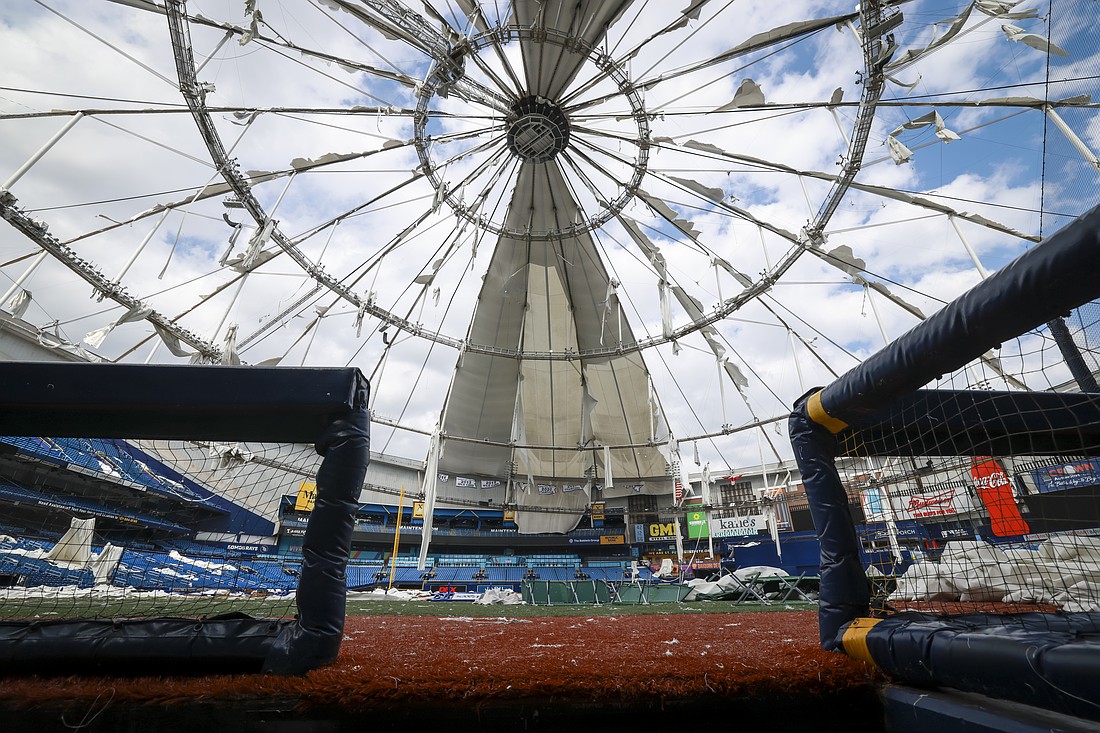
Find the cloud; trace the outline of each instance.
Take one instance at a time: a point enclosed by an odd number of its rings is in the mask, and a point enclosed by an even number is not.
[[[110,279],[123,270],[126,290],[216,344],[234,322],[248,363],[283,356],[285,365],[357,365],[373,377],[377,413],[424,431],[438,422],[460,353],[448,344],[436,343],[366,317],[358,336],[355,306],[316,286],[290,254],[280,253],[246,275],[218,264],[226,255],[241,256],[262,227],[225,192],[90,235],[162,204],[183,201],[220,176],[173,80],[177,77],[165,17],[120,4],[53,1],[49,6],[109,42],[114,49],[37,5],[18,3],[1,11],[6,90],[0,91],[0,171],[14,171],[68,119],[18,116],[55,110],[90,112],[11,189],[21,205]],[[850,3],[778,3],[761,1],[706,5],[698,19],[650,41],[622,65],[632,79],[700,68],[638,93],[650,139],[644,140],[627,98],[608,80],[594,85],[569,103],[608,98],[571,112],[576,128],[566,170],[572,195],[589,218],[624,191],[639,159],[649,156],[641,188],[691,227],[666,221],[663,207],[634,199],[623,208],[666,261],[669,281],[700,301],[707,316],[744,291],[744,282],[713,262],[717,257],[754,282],[800,252],[796,238],[828,197],[847,151],[863,86],[861,52],[850,28],[835,28],[715,66],[702,63],[755,34],[808,18],[847,13]],[[321,57],[311,51],[423,81],[430,69],[427,56],[344,13],[305,3],[266,14],[260,40],[221,42],[225,31],[193,22],[191,33],[200,80],[209,83],[214,127],[242,174],[257,177],[251,191],[304,258],[354,293],[448,343],[466,341],[496,237],[463,220],[428,182],[412,140],[416,89]],[[947,106],[946,102],[1043,92],[1034,83],[1044,75],[1043,54],[1012,44],[984,16],[970,20],[971,33],[899,73],[904,81],[921,80],[911,92],[889,83],[874,120],[858,182],[912,193],[1036,234],[1041,195],[1068,214],[1086,207],[1088,171],[1065,141],[1047,164],[1067,173],[1042,182],[1043,113]],[[915,324],[915,318],[812,254],[803,253],[759,302],[750,300],[713,323],[729,360],[749,378],[743,396],[721,370],[713,349],[697,332],[645,352],[646,364],[675,435],[687,437],[781,415],[805,388],[827,382],[881,346],[878,319],[891,338]],[[853,189],[845,194],[826,228],[825,250],[846,244],[866,265],[866,276],[930,313],[977,281],[977,272],[956,230],[942,213]],[[458,92],[432,100],[426,155],[455,203],[496,228],[518,226],[523,212],[509,209],[518,162],[506,146],[501,118]],[[610,217],[594,234],[602,265],[620,284],[618,296],[635,339],[658,339],[663,331],[659,275],[616,217]],[[90,287],[52,260],[27,280],[35,299],[26,317],[41,327],[58,320],[71,341],[120,317],[123,309],[89,297]],[[601,48],[618,57],[679,19],[679,3],[647,3],[645,13],[628,10]],[[524,73],[516,42],[497,51],[488,41],[465,66],[468,78],[502,94]],[[108,358],[172,360],[145,322],[119,325],[98,350]],[[986,267],[994,270],[1033,245],[1002,232],[958,219],[959,230]],[[894,166],[884,147],[888,132],[934,109],[961,138],[947,146],[922,129],[898,136],[915,153],[910,165]],[[1082,37],[1058,28],[1046,35],[1072,55],[1053,68],[1059,93],[1094,92],[1095,82],[1058,82],[1094,62]],[[0,227],[0,290],[20,276],[36,246],[9,226]],[[751,431],[709,441],[706,451],[715,461],[758,462],[758,437]],[[903,49],[927,43],[932,34],[926,4],[908,4],[897,38]],[[420,433],[377,429],[376,446],[421,459],[428,440]],[[748,78],[761,87],[766,107],[717,112]],[[1095,151],[1100,131],[1094,109],[1072,109],[1063,115]],[[240,5],[230,4],[217,21],[248,26]],[[683,328],[692,316],[672,297],[672,325]],[[590,62],[577,74],[578,85],[600,73]],[[839,87],[844,101],[833,109],[823,106]],[[432,2],[444,16],[452,4]]]

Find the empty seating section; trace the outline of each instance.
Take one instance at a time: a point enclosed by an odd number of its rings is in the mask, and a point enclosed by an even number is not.
[[[242,567],[250,567],[254,573],[267,580],[289,590],[295,588],[300,572],[301,563],[288,563],[272,560],[251,560],[246,563],[242,563]]]
[[[285,594],[297,586],[297,578],[290,574],[280,577],[262,573],[245,564],[215,562],[199,560],[173,553],[169,554],[143,552],[124,550],[114,576],[112,584],[142,590],[157,590],[176,593],[207,592],[211,591],[271,594]]]
[[[166,498],[187,506],[228,514],[228,503],[195,483],[185,480],[121,440],[0,436],[0,442],[14,448],[16,454],[71,470],[92,479],[116,487],[142,492],[151,499],[138,509],[105,499],[101,501],[64,490],[0,479],[0,502],[16,502],[58,511],[64,515],[99,518],[96,543],[128,536],[122,557],[110,580],[113,586],[173,593],[237,593],[280,595],[295,591],[301,569],[300,556],[282,555],[274,544],[266,554],[251,555],[230,549],[226,543],[196,542],[192,529],[166,517],[179,518],[174,507],[162,512]],[[601,597],[597,586],[652,579],[648,567],[632,574],[629,561],[598,557],[586,563],[575,553],[542,553],[536,554],[438,553],[429,557],[426,569],[418,569],[418,557],[404,553],[393,560],[385,550],[359,550],[352,552],[346,571],[346,587],[360,591],[387,586],[424,589],[455,588],[472,591],[493,587],[520,589],[525,582],[563,582],[592,583],[594,597]],[[19,518],[0,525],[0,576],[24,586],[73,586],[86,589],[95,582],[90,568],[65,567],[43,558],[61,536],[55,528],[18,526]],[[577,529],[574,536],[598,536],[602,529]],[[456,528],[449,533],[481,536],[478,529]]]
[[[346,570],[346,584],[348,589],[353,590],[369,589],[379,584],[380,577],[384,571],[379,563],[372,565],[349,565]]]
[[[570,554],[540,554],[527,556],[527,564],[529,567],[546,566],[571,566],[580,564],[581,560],[578,555]]]
[[[40,557],[52,547],[53,543],[17,538],[6,535],[0,535],[0,575],[18,578],[21,585],[54,587],[73,586],[86,589],[93,584],[93,577],[90,570],[75,570],[56,565]]]
[[[468,566],[481,567],[487,565],[491,558],[485,555],[461,554],[463,555],[441,555],[436,558],[436,564],[442,566]]]
[[[372,557],[383,553],[372,552],[351,560],[346,571],[346,584],[350,591],[389,587],[425,589],[454,588],[476,592],[493,586],[520,590],[526,584],[589,584],[594,588],[595,598],[602,598],[600,587],[632,582],[631,565],[607,560],[585,565],[574,555],[507,556],[509,564],[504,566],[488,555],[441,555],[432,557],[426,570],[417,569],[417,558],[410,555],[397,556],[391,583],[391,559]],[[271,556],[240,558],[227,553],[222,548],[180,539],[156,550],[125,549],[110,584],[137,590],[176,593],[246,593],[254,595],[283,595],[296,589],[301,561]],[[20,585],[91,587],[93,581],[90,569],[64,569],[42,558],[54,542],[0,535],[0,575],[18,577]],[[650,569],[641,567],[634,581],[644,583],[652,579]]]
[[[526,571],[524,567],[511,567],[507,568],[487,568],[488,582],[491,584],[516,584],[521,582]]]
[[[0,479],[0,500],[19,502],[29,502],[43,507],[57,509],[74,514],[114,520],[123,523],[183,534],[188,534],[192,531],[183,525],[139,512],[128,512],[116,507],[111,507],[79,497],[68,495],[55,495],[28,488],[6,479]]]
[[[226,511],[212,502],[210,493],[204,493],[181,482],[156,472],[145,462],[132,455],[120,441],[97,439],[52,438],[7,436],[0,436],[0,442],[15,446],[19,452],[32,457],[100,475],[121,485],[135,484],[152,493],[221,511]]]

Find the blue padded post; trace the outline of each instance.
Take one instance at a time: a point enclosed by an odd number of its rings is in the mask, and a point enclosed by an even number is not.
[[[820,542],[819,631],[822,648],[829,650],[841,650],[841,628],[854,619],[867,614],[870,602],[870,588],[862,568],[859,553],[860,545],[850,513],[848,499],[834,462],[838,447],[836,437],[827,429],[812,420],[807,413],[807,403],[810,396],[819,393],[815,390],[799,399],[788,422],[790,438],[807,496],[810,511]]]
[[[346,568],[349,556],[355,515],[369,460],[369,420],[367,408],[368,384],[360,377],[355,393],[354,405],[350,414],[333,422],[316,442],[316,451],[325,458],[318,470],[316,502],[309,519],[303,543],[303,561],[296,599],[298,610],[297,623],[287,626],[270,649],[263,671],[281,674],[300,674],[335,661],[342,641],[346,611]]]

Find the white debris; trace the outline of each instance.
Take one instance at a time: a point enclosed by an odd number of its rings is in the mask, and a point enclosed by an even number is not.
[[[484,605],[517,605],[524,604],[521,594],[509,589],[501,588],[487,588],[473,603]]]
[[[961,601],[1052,604],[1065,611],[1100,610],[1100,538],[1074,535],[1049,538],[1034,548],[1011,547],[1004,550],[981,542],[969,541],[948,543],[939,561],[913,564],[898,579],[896,590],[889,597],[889,601]]]

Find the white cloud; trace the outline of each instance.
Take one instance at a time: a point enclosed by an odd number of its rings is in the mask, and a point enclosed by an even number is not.
[[[301,240],[300,251],[354,291],[429,331],[464,340],[495,239],[458,222],[445,204],[432,214],[434,189],[416,172],[420,162],[412,145],[386,146],[414,135],[410,116],[352,111],[357,106],[414,107],[417,99],[407,87],[257,40],[243,46],[230,38],[206,65],[199,78],[216,86],[206,103],[231,108],[295,108],[256,115],[246,127],[228,111],[212,117],[226,147],[245,133],[231,154],[243,171],[288,171],[293,160],[362,152],[365,156],[320,168],[255,184],[254,195],[275,217],[281,231],[294,238],[336,218],[340,223]],[[757,53],[659,84],[643,94],[651,134],[682,146],[654,146],[642,189],[669,202],[700,231],[699,245],[646,230],[667,261],[671,279],[701,301],[705,313],[744,287],[710,262],[716,254],[755,281],[797,246],[668,181],[673,176],[724,191],[727,202],[796,235],[816,213],[833,184],[681,147],[690,140],[795,169],[836,174],[847,146],[829,110],[816,106],[840,87],[848,104],[859,99],[861,58],[851,31],[830,27],[775,54]],[[67,118],[14,118],[28,111],[159,108],[159,113],[94,115],[81,121],[11,191],[63,240],[191,194],[216,175],[203,141],[172,85],[35,4],[16,1],[0,10],[5,35],[0,61],[8,71],[0,99],[0,176],[16,170]],[[921,82],[911,94],[889,84],[883,98],[912,105],[879,107],[858,181],[913,192],[1031,233],[1038,231],[1043,117],[1034,110],[1001,122],[1005,109],[936,107],[936,102],[1041,93],[1041,87],[1010,87],[1040,78],[1043,54],[1005,42],[997,23],[989,23],[898,74]],[[728,344],[727,356],[749,376],[748,401],[760,419],[781,415],[804,388],[829,381],[832,376],[797,338],[799,376],[782,318],[839,373],[880,346],[879,327],[862,289],[817,257],[804,254],[761,304],[751,303],[714,325]],[[243,225],[233,251],[241,255],[258,225],[219,195],[167,215],[123,280],[128,290],[171,316],[193,309],[180,323],[218,344],[227,324],[239,322],[242,340],[308,293],[314,284],[285,253],[248,275],[235,301],[237,282],[198,308],[200,298],[240,274],[217,266],[234,231],[222,216]],[[287,354],[285,364],[357,365],[374,377],[377,412],[424,431],[437,422],[458,356],[452,348],[401,334],[378,371],[384,350],[378,322],[368,316],[357,338],[353,305],[338,301],[311,332],[316,307],[335,303],[325,290],[304,302],[244,352],[249,363]],[[939,213],[851,189],[832,217],[826,249],[846,244],[867,263],[868,276],[929,313],[976,282],[976,273],[954,227]],[[759,2],[714,5],[680,31],[659,36],[626,64],[629,74],[653,76],[699,62],[763,31],[797,20],[849,12],[852,4]],[[698,333],[682,338],[678,357],[665,344],[645,356],[675,434],[688,436],[750,421],[750,410],[729,381],[720,386],[714,355]],[[261,32],[334,56],[423,78],[427,59],[404,43],[390,41],[349,15],[302,4],[267,13]],[[443,136],[497,124],[456,94],[432,106],[451,115],[432,125],[434,164],[455,158],[439,175],[451,183],[472,175],[461,196],[468,205],[485,192],[484,214],[499,226],[511,196],[508,153],[493,161],[475,149],[494,133],[446,143]],[[580,124],[612,136],[576,136],[598,147],[571,154],[589,180],[573,175],[575,194],[589,212],[618,192],[638,150],[624,97],[584,110],[599,115]],[[109,3],[55,2],[51,6],[171,80],[176,71],[164,17]],[[636,338],[656,337],[662,331],[656,274],[618,222],[610,220],[597,238],[605,266],[621,283],[620,295]],[[48,263],[27,283],[36,300],[26,317],[42,327],[57,319],[72,340],[119,317],[121,309],[87,298],[91,288],[56,263]],[[113,278],[160,218],[159,214],[72,244],[78,253]],[[903,134],[915,157],[908,166],[884,162],[886,133],[933,107],[953,131],[983,125],[947,146],[921,130]],[[621,54],[677,18],[680,3],[651,3],[635,20],[632,11],[614,27],[609,47]],[[1031,245],[1011,236],[960,220],[959,227],[987,268],[996,269]],[[962,3],[911,3],[897,35],[903,48],[928,42],[931,21],[951,16]],[[1085,208],[1084,173],[1047,182],[1045,195],[1071,214]],[[751,77],[774,108],[713,114]],[[730,461],[758,461],[755,435],[748,433],[713,441],[709,448]],[[119,326],[100,350],[115,358],[153,333],[148,323]],[[914,317],[875,295],[884,330],[893,338],[914,324]],[[0,228],[0,264],[33,252],[34,244],[7,226]],[[245,25],[241,3],[192,2],[190,12]],[[1094,110],[1072,110],[1065,115],[1094,150],[1100,135]],[[193,24],[191,31],[198,64],[218,45],[223,31]],[[388,442],[390,451],[421,458],[427,438],[399,430]],[[1063,76],[1081,76],[1081,39],[1059,35],[1053,40],[1077,55],[1058,63]],[[667,234],[673,229],[645,205],[634,201],[623,213]],[[27,260],[0,267],[0,291],[22,272]],[[490,44],[479,53],[499,78],[508,77]],[[849,136],[857,109],[842,105],[835,111]],[[1067,94],[1094,91],[1094,81],[1059,85]],[[429,287],[411,281],[444,259]],[[477,64],[466,63],[469,77],[494,85]],[[516,43],[504,53],[522,77]],[[126,358],[146,360],[155,338]],[[578,99],[615,92],[606,82]],[[685,325],[689,316],[675,304],[674,325]],[[349,114],[317,114],[337,107]],[[162,347],[152,360],[170,359]]]

